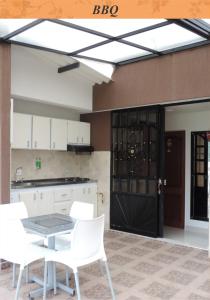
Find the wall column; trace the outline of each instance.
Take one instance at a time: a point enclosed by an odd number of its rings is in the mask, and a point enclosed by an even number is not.
[[[11,46],[8,44],[0,43],[0,204],[4,203],[8,203],[10,199],[10,99],[11,95],[10,93],[11,85]]]

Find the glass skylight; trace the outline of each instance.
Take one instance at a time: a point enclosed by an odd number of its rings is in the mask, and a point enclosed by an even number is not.
[[[201,19],[204,21],[210,25],[210,19]]]
[[[86,56],[105,60],[109,61],[118,62],[124,60],[131,59],[135,57],[142,56],[150,54],[151,53],[134,47],[132,47],[121,43],[115,42],[111,42],[111,43],[101,46],[92,49],[87,51],[81,52],[81,55],[85,55]]]
[[[116,36],[120,35],[136,30],[150,26],[156,24],[166,21],[165,19],[62,19],[65,21],[84,27],[104,33],[109,35]]]
[[[0,37],[4,36],[26,25],[34,21],[34,19],[0,19]]]
[[[173,24],[166,26],[149,31],[139,34],[125,38],[125,40],[159,51],[177,47],[180,46],[186,45],[204,40],[205,39],[196,34],[177,25]]]
[[[95,35],[83,32],[83,31],[73,29],[47,21],[41,23],[14,37],[12,40],[31,44],[54,49],[67,52],[72,52],[81,48],[103,41],[105,39]]]

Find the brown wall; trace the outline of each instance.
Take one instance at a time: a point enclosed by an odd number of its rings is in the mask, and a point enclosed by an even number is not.
[[[154,104],[173,101],[199,98],[210,97],[210,46],[203,46],[203,47],[187,50],[181,52],[168,55],[123,66],[117,68],[113,76],[113,82],[108,84],[96,85],[93,91],[93,110],[96,111],[143,105],[148,104]]]
[[[11,75],[11,60],[10,45],[4,44],[0,44],[0,203],[5,203],[9,202],[10,190],[10,97]]]
[[[111,127],[110,129],[111,123],[111,113],[109,112],[99,112],[101,113],[97,113],[87,114],[81,115],[81,121],[91,122],[91,145],[93,145],[96,151],[108,151],[110,150],[111,134]]]

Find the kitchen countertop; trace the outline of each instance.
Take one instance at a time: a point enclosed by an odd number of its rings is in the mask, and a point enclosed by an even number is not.
[[[98,181],[94,180],[91,180],[87,178],[71,177],[67,177],[69,178],[56,178],[46,179],[30,180],[26,180],[15,182],[17,181],[12,181],[11,184],[11,189],[14,190],[34,188],[41,187],[57,186],[61,185],[65,185],[76,184],[76,185],[81,184],[95,183]]]

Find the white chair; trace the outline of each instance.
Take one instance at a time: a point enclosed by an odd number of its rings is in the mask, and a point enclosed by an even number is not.
[[[28,217],[28,214],[27,209],[24,203],[22,202],[16,202],[18,203],[13,203],[5,204],[1,206],[1,210],[2,218],[6,218],[10,220],[20,220]],[[26,233],[25,238],[26,236],[26,240],[29,244],[32,243],[40,245],[42,245],[44,244],[44,240],[43,238],[39,236],[34,234]],[[16,285],[16,266],[17,265],[13,264],[13,275],[12,286],[15,287]],[[26,274],[28,278],[28,271],[29,270],[27,270]],[[27,280],[25,281],[28,281],[28,279],[27,277]]]
[[[115,295],[113,290],[111,278],[107,262],[107,258],[105,253],[103,240],[104,230],[104,215],[99,217],[91,220],[78,220],[76,223],[72,232],[71,248],[66,250],[51,253],[45,257],[44,288],[43,300],[47,299],[46,298],[47,286],[47,269],[49,261],[56,262],[63,264],[72,269],[75,279],[76,286],[77,298],[79,300],[81,299],[80,292],[78,272],[79,267],[87,265],[96,261],[100,261],[104,263],[113,300],[115,299]],[[56,294],[56,284],[54,287],[54,294]]]
[[[43,259],[46,254],[49,250],[44,248],[37,245],[28,243],[26,233],[22,224],[20,220],[13,218],[5,217],[4,212],[4,205],[0,205],[0,258],[7,261],[20,266],[18,281],[16,291],[15,300],[18,300],[22,277],[25,267],[36,260]]]
[[[70,210],[70,215],[73,219],[78,220],[86,220],[93,219],[94,215],[94,205],[91,203],[82,202],[78,201],[74,201]],[[55,248],[57,250],[62,250],[70,247],[71,241],[71,233],[67,234],[60,235],[56,237]]]

